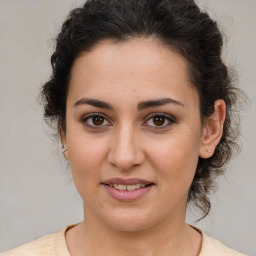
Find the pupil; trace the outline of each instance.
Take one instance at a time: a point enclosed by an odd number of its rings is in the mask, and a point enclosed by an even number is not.
[[[156,126],[162,126],[164,124],[165,120],[165,118],[161,117],[154,117],[153,121]]]
[[[98,126],[103,124],[104,120],[104,118],[100,116],[97,116],[93,117],[93,124]]]

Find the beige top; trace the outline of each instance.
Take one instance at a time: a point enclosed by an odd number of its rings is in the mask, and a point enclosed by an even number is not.
[[[76,225],[70,225],[60,231],[59,233],[46,235],[36,240],[29,243],[23,245],[5,253],[1,254],[1,256],[71,256],[68,250],[65,238],[65,232],[69,229]],[[202,243],[202,248],[199,256],[246,256],[229,248],[218,241],[206,235],[206,234],[199,230],[201,233],[203,238]]]

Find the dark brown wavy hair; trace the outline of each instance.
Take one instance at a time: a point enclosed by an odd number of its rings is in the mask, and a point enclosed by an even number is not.
[[[205,159],[199,157],[196,173],[189,192],[188,203],[193,202],[202,212],[204,217],[208,214],[211,206],[208,194],[215,188],[215,177],[223,172],[223,168],[230,159],[234,149],[238,148],[236,141],[239,132],[237,120],[234,115],[234,108],[238,99],[239,91],[234,85],[232,79],[232,74],[224,63],[221,57],[223,42],[223,37],[216,22],[211,19],[207,13],[200,10],[193,0],[88,0],[82,7],[72,10],[64,23],[56,41],[56,48],[51,58],[52,70],[52,76],[43,86],[41,94],[44,104],[44,115],[47,122],[54,126],[56,131],[65,130],[66,101],[72,66],[77,57],[81,52],[91,50],[100,40],[109,39],[118,42],[124,42],[132,38],[142,37],[147,38],[156,38],[162,43],[185,58],[187,62],[189,75],[192,83],[197,90],[200,97],[200,109],[202,121],[214,113],[214,102],[218,99],[223,99],[226,104],[227,113],[222,137],[212,157]]]

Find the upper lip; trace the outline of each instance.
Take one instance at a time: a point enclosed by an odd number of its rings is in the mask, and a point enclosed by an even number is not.
[[[112,178],[110,179],[105,180],[101,183],[106,184],[112,184],[129,185],[140,184],[144,184],[148,185],[153,183],[147,180],[136,178],[122,179],[124,178]]]

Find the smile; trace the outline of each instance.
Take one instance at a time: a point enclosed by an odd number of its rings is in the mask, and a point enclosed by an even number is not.
[[[143,188],[147,186],[146,184],[138,184],[130,185],[114,184],[105,184],[108,185],[111,187],[121,191],[127,190],[128,191],[133,191],[138,189]]]
[[[149,181],[135,178],[129,179],[116,178],[112,178],[101,183],[104,187],[106,191],[113,199],[124,202],[129,202],[137,200],[144,197],[144,196],[150,192],[152,188],[155,184]]]

